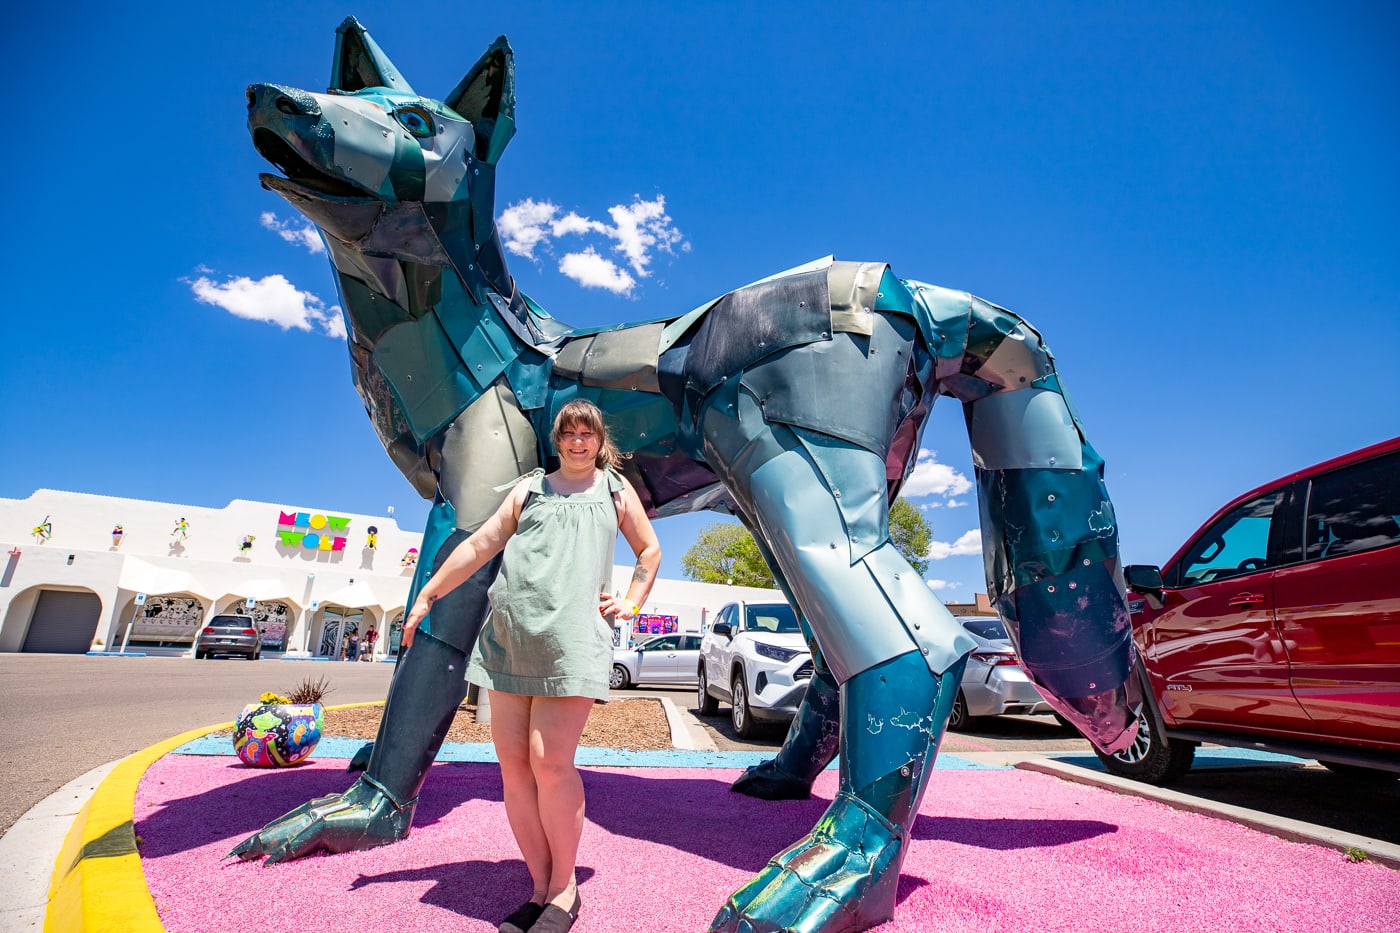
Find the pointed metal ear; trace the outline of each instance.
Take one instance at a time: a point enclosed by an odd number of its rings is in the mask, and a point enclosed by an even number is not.
[[[352,92],[371,87],[384,87],[411,94],[415,93],[393,64],[354,16],[346,18],[338,28],[329,89]]]
[[[500,36],[487,50],[443,102],[472,124],[476,135],[476,156],[480,161],[495,165],[515,131],[514,109],[515,104],[513,52],[505,36]]]

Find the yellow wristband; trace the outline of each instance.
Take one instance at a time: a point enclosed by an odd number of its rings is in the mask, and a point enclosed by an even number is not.
[[[640,606],[629,600],[625,602],[629,609],[630,615],[634,617],[640,613]]]

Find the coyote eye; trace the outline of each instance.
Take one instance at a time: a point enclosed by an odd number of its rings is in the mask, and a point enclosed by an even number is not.
[[[431,115],[425,110],[415,107],[407,107],[394,112],[395,119],[415,137],[424,138],[433,136],[436,132]]]

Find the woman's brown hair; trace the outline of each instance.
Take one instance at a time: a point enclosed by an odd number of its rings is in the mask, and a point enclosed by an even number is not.
[[[599,451],[594,465],[599,469],[609,467],[616,468],[620,465],[622,457],[612,440],[600,409],[593,402],[576,398],[566,403],[556,415],[551,432],[551,440],[557,453],[565,429],[576,424],[593,432],[600,440]]]

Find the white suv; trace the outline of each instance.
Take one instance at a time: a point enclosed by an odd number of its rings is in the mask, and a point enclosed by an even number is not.
[[[734,603],[724,606],[702,641],[698,670],[697,705],[701,715],[715,715],[719,699],[731,703],[734,730],[746,739],[758,733],[758,721],[786,721],[795,716],[814,671],[812,658],[795,613],[787,603]]]

